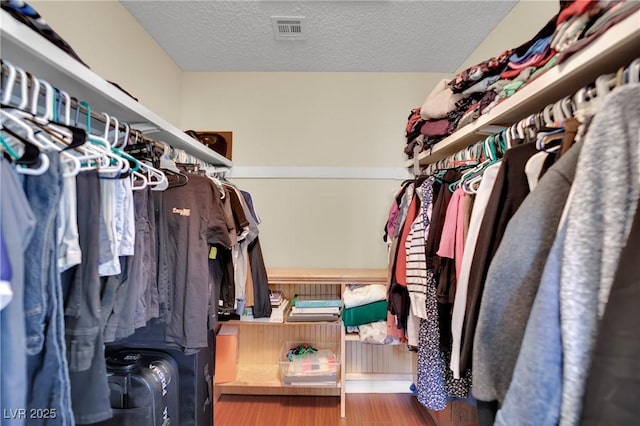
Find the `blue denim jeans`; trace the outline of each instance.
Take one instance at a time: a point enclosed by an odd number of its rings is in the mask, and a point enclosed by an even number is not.
[[[27,409],[42,410],[55,410],[55,419],[40,417],[29,419],[29,425],[49,424],[64,425],[73,425],[73,419],[71,411],[70,382],[65,352],[63,308],[60,277],[57,265],[56,220],[63,184],[58,153],[49,153],[50,166],[42,176],[27,176],[24,180],[24,190],[32,210],[36,218],[36,229],[25,253],[24,307],[27,345]]]
[[[0,192],[0,231],[8,249],[7,252],[12,269],[11,285],[14,295],[12,300],[0,313],[0,406],[4,410],[0,419],[0,425],[21,426],[25,424],[25,419],[17,415],[17,410],[26,408],[27,388],[27,362],[24,313],[24,254],[33,234],[35,226],[35,218],[23,190],[17,174],[9,163],[0,158],[0,181],[2,185]],[[5,418],[8,411],[10,418]]]

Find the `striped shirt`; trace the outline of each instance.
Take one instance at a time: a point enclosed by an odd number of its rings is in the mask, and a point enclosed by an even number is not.
[[[420,318],[427,319],[426,298],[427,286],[429,276],[426,263],[426,241],[428,233],[433,204],[433,189],[434,177],[429,177],[423,183],[416,192],[420,202],[420,208],[417,216],[411,225],[411,230],[405,244],[407,254],[406,258],[407,266],[406,271],[407,287],[411,302],[411,307],[413,314]]]

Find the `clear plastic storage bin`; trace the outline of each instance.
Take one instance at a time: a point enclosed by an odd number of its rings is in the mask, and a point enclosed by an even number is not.
[[[340,359],[338,347],[334,344],[326,344],[314,342],[293,342],[287,341],[282,346],[279,359],[279,366],[280,376],[283,384],[295,386],[334,386],[337,384],[340,371]],[[311,347],[316,350],[310,350]]]

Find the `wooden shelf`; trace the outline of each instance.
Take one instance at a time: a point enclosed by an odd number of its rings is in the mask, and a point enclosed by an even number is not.
[[[532,114],[539,112],[546,106],[566,96],[573,95],[577,90],[594,81],[598,76],[614,72],[640,56],[640,10],[632,15],[611,28],[599,38],[563,63],[550,69],[539,77],[524,86],[512,96],[496,106],[488,113],[479,117],[476,121],[464,127],[438,143],[430,150],[420,153],[417,158],[421,166],[433,163],[466,147],[486,137],[478,132],[487,125],[510,125]],[[413,167],[414,159],[404,163],[407,168]]]
[[[411,381],[413,378],[411,373],[396,373],[392,374],[378,373],[346,373],[346,381]]]
[[[226,322],[241,327],[239,334],[239,352],[238,365],[239,371],[236,381],[217,385],[223,394],[227,393],[267,395],[312,395],[339,396],[341,417],[346,416],[345,376],[347,368],[345,344],[346,340],[358,340],[358,336],[346,338],[344,325],[341,319],[333,322],[289,322],[279,323],[240,321],[236,320]],[[283,385],[280,380],[277,365],[263,365],[264,360],[275,360],[279,358],[282,344],[287,341],[323,342],[335,347],[336,354],[339,354],[341,368],[336,386],[307,386]],[[387,280],[387,269],[286,269],[270,268],[268,272],[270,289],[282,289],[283,297],[291,300],[295,294],[304,294],[341,297],[346,286],[350,284],[385,284]],[[362,345],[349,345],[363,347],[363,359],[371,360],[370,354],[375,353]]]
[[[311,325],[318,326],[335,326],[342,325],[342,320],[327,322],[329,321],[305,322],[292,322],[288,321],[282,322],[274,322],[248,321],[234,320],[224,321],[225,324],[259,326],[259,325],[272,326],[298,326],[296,325],[307,326]]]
[[[151,134],[152,139],[167,143],[214,165],[232,167],[232,162],[189,136],[179,129],[140,104],[34,31],[16,20],[2,9],[0,13],[2,49],[1,55],[3,59],[48,82],[54,86],[69,93],[69,95],[88,102],[94,111],[107,113],[129,124],[138,123],[147,123],[159,130]]]
[[[359,334],[355,333],[346,333],[345,336],[345,341],[360,341]]]
[[[387,277],[387,269],[296,269],[272,268],[267,271],[270,284],[287,285],[298,284],[302,283],[307,284],[324,284],[328,285],[345,284],[371,284],[386,283]]]
[[[337,383],[331,386],[324,385],[304,386],[283,385],[279,376],[279,366],[276,364],[267,364],[263,365],[240,365],[237,375],[236,381],[216,384],[219,388],[222,394],[256,394],[258,395],[267,393],[273,395],[307,395],[330,396],[340,396],[341,388],[341,384]]]

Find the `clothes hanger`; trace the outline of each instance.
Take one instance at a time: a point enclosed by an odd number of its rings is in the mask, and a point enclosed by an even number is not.
[[[598,77],[595,82],[595,88],[596,92],[595,101],[595,106],[596,110],[600,110],[604,103],[605,99],[610,92],[613,87],[615,87],[616,78],[616,74],[606,74]]]
[[[51,84],[44,80],[40,80],[36,79],[41,86],[45,88],[45,109],[43,117],[36,116],[32,117],[28,116],[26,112],[14,110],[15,114],[23,115],[24,119],[15,121],[24,123],[25,129],[34,126],[38,126],[38,131],[33,132],[34,138],[30,141],[37,144],[40,149],[47,151],[54,151],[59,153],[61,158],[61,163],[64,170],[63,177],[72,177],[77,175],[81,167],[80,161],[70,153],[63,150],[69,146],[63,138],[50,138],[48,133],[40,131],[41,129],[48,130],[41,124],[48,123],[54,119],[55,111],[54,107],[55,103],[55,90]],[[32,134],[29,130],[28,134]],[[39,103],[35,102],[36,106]]]
[[[152,190],[157,191],[162,191],[168,189],[169,185],[169,182],[164,172],[153,167],[148,164],[141,162],[141,168],[147,173],[146,178],[147,176],[148,185],[152,187]]]
[[[11,119],[6,108],[0,108],[0,128],[12,137],[16,141],[22,143],[22,153],[21,155],[13,149],[9,141],[2,137],[2,145],[19,168],[31,166],[36,164],[40,157],[40,149],[29,138],[33,132],[27,131],[26,137],[19,134],[6,127],[4,120]],[[7,61],[3,61],[4,66],[10,71],[3,95],[3,104],[8,105],[10,101],[17,72],[15,67]],[[28,93],[26,90],[28,82],[26,74],[21,69],[21,94],[20,105],[26,105]],[[44,160],[39,163],[44,166]],[[19,123],[15,123],[19,126]]]
[[[40,161],[40,165],[36,168],[30,167],[17,167],[15,171],[21,174],[37,176],[44,174],[48,170],[50,163],[49,159],[44,153],[39,153],[38,157]]]
[[[20,156],[13,148],[5,139],[0,132],[0,147],[1,145],[3,151],[7,153],[11,160],[15,161],[20,159]]]
[[[87,139],[91,144],[91,148],[100,152],[101,156],[94,164],[88,165],[88,168],[93,168],[97,169],[99,174],[105,175],[116,174],[116,177],[125,170],[129,169],[128,163],[121,157],[112,152],[111,143],[106,139],[91,133],[91,110],[89,105],[87,102],[83,101],[78,104],[86,109],[86,117]]]
[[[137,171],[133,171],[132,173],[131,171],[131,189],[136,191],[139,190],[145,189],[148,185],[148,181],[145,175]],[[140,183],[136,186],[136,181]],[[136,178],[140,179],[137,181]]]
[[[575,106],[572,98],[567,96],[568,97],[564,97],[561,101],[561,108],[563,112],[565,119],[574,118]]]
[[[32,115],[22,110],[9,106],[10,110],[5,107],[3,111],[3,125],[5,131],[24,144],[24,155],[20,158],[16,158],[15,150],[11,156],[18,165],[33,165],[40,157],[40,150],[61,152],[61,148],[51,139],[39,130],[35,132],[32,126],[41,124],[33,120],[41,117]],[[36,79],[29,75],[32,80],[33,87],[37,88],[41,86],[45,88],[45,118],[40,118],[46,122],[46,118],[53,118],[55,98],[55,89],[45,80]],[[73,176],[78,173],[80,164],[78,160],[67,153],[62,155],[63,176]],[[16,68],[5,62],[5,66],[10,70],[2,100],[9,104],[17,73]],[[19,69],[21,78],[21,97],[19,101],[21,106],[28,104],[27,75],[23,70]],[[41,174],[48,168],[48,159],[41,161],[41,166],[28,173]],[[32,103],[32,111],[37,109],[38,102],[36,98]],[[32,95],[37,98],[40,92],[34,89]],[[8,143],[3,137],[3,146],[8,149]],[[7,128],[9,122],[14,126],[14,130]],[[22,131],[23,138],[18,131]]]
[[[465,193],[470,194],[475,194],[477,190],[485,170],[491,165],[496,163],[499,159],[497,152],[498,144],[503,143],[497,139],[501,139],[500,135],[505,131],[490,136],[482,141],[483,156],[485,160],[474,168],[463,175],[461,184],[460,186]]]
[[[14,66],[8,62],[2,61],[2,66],[4,66],[8,71],[7,79],[4,85],[3,90],[3,94],[1,102],[5,105],[9,105],[13,91],[13,90],[17,75],[17,72]]]
[[[628,68],[629,74],[628,82],[629,84],[640,83],[640,58],[637,58],[630,64]]]
[[[169,151],[170,147],[168,144],[163,142],[162,144],[164,149],[162,155],[160,156],[159,167],[160,169],[167,170],[171,171],[175,173],[180,174],[180,172],[175,163],[169,155]]]
[[[19,157],[14,161],[15,165],[28,167],[38,163],[40,154],[40,150],[37,145],[34,144],[24,137],[14,132],[10,129],[2,125],[1,129],[7,134],[12,137],[13,140],[21,144],[21,152],[20,156],[11,146],[10,141],[4,139],[4,145],[12,148],[9,150],[15,153],[14,157]]]
[[[113,147],[123,150],[125,150],[124,149],[128,143],[130,134],[130,127],[127,123],[123,122],[122,123],[122,124],[125,130],[123,139],[121,144],[117,144]]]

